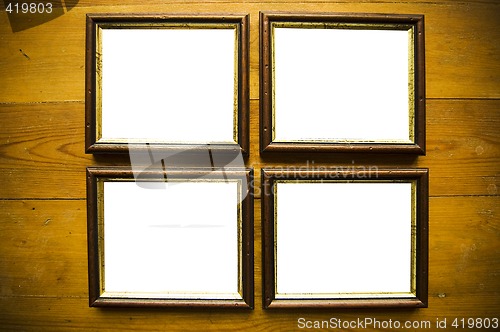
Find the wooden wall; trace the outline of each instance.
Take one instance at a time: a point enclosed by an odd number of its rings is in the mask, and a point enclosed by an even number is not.
[[[453,318],[484,317],[500,317],[500,3],[495,0],[460,1],[444,0],[397,1],[385,0],[352,2],[346,1],[275,0],[271,2],[214,0],[206,1],[149,1],[147,6],[128,0],[91,1],[81,0],[76,7],[57,19],[24,31],[12,33],[3,7],[0,17],[0,329],[48,331],[65,330],[225,330],[246,329],[254,331],[295,330],[300,317],[310,320],[327,320],[334,317],[344,320],[369,317],[384,320],[412,321],[446,319],[449,327]],[[261,281],[260,198],[255,203],[255,287],[256,308],[252,311],[168,309],[101,309],[88,307],[85,168],[91,165],[122,165],[129,162],[127,157],[106,158],[84,154],[84,87],[85,14],[90,12],[251,13],[251,152],[247,165],[255,168],[257,177],[262,166],[303,165],[314,159],[316,165],[368,165],[430,168],[429,308],[413,310],[298,310],[264,311],[261,305]],[[315,155],[260,158],[258,148],[258,65],[259,61],[258,28],[259,10],[407,13],[425,14],[427,91],[427,157],[367,157],[360,155],[334,155],[327,157]]]

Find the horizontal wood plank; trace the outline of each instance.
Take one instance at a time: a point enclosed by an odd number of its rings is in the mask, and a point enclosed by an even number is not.
[[[187,310],[163,309],[162,310],[125,308],[115,309],[107,308],[103,309],[87,308],[86,299],[74,298],[30,298],[22,297],[10,298],[0,297],[0,308],[4,308],[0,314],[0,321],[3,329],[13,331],[124,331],[245,331],[292,331],[299,330],[299,320],[308,321],[312,324],[316,321],[328,321],[332,320],[355,321],[369,319],[376,320],[380,325],[398,321],[403,327],[406,321],[423,326],[430,326],[427,331],[436,331],[436,321],[447,319],[447,330],[451,331],[456,329],[451,327],[454,318],[464,318],[467,325],[467,318],[493,318],[498,318],[498,303],[487,308],[481,304],[482,300],[476,297],[455,299],[443,298],[430,298],[430,308],[415,310],[328,310],[296,310],[264,311],[260,309],[249,311],[198,310],[194,309]],[[398,331],[402,329],[377,328],[373,323],[358,329],[349,329],[353,331]],[[330,329],[334,331],[347,331],[348,329]],[[407,331],[417,331],[421,329],[411,329]],[[470,331],[478,331],[482,329],[470,329]],[[491,300],[492,294],[486,296]],[[472,304],[479,305],[474,308]],[[29,313],[26,308],[30,308]]]
[[[106,5],[82,2],[62,16],[41,25],[13,34],[6,15],[0,15],[0,39],[2,43],[0,50],[0,103],[63,101],[84,100],[85,14],[91,12],[152,12],[175,13],[247,13],[251,15],[250,75],[251,87],[250,92],[253,99],[258,99],[259,65],[258,13],[262,10],[306,12],[354,12],[424,14],[426,27],[426,52],[427,96],[431,98],[500,98],[500,30],[497,23],[500,12],[500,3],[492,1],[471,1],[457,2],[449,1],[401,2],[383,1],[354,3],[345,1],[333,2],[294,1],[289,2],[281,1],[263,4],[256,2],[234,2],[216,1],[205,3],[154,2],[145,7],[129,2]]]
[[[258,101],[251,101],[251,152],[246,165],[256,169],[257,185],[260,167],[278,167],[303,168],[338,167],[342,169],[356,167],[430,167],[430,196],[455,195],[497,195],[500,184],[500,138],[498,129],[500,125],[500,100],[429,100],[427,107],[427,157],[399,156],[370,156],[355,154],[326,155],[314,154],[293,154],[282,156],[259,156],[258,143]],[[129,155],[113,156],[84,155],[84,103],[57,103],[0,105],[0,121],[2,128],[0,135],[0,176],[2,183],[0,190],[0,198],[85,198],[85,167],[93,165],[126,165],[130,163]],[[186,166],[197,166],[195,162]]]
[[[166,330],[178,329],[187,330],[246,330],[267,331],[277,329],[291,330],[297,328],[297,318],[302,317],[312,320],[327,320],[334,317],[344,320],[368,317],[384,320],[429,320],[434,323],[436,318],[481,316],[486,317],[497,317],[499,305],[500,286],[498,277],[500,273],[500,197],[446,197],[430,199],[429,278],[429,308],[417,310],[337,310],[333,312],[325,310],[307,310],[263,311],[261,304],[261,264],[260,200],[256,200],[255,211],[255,292],[256,308],[252,311],[173,309],[97,309],[88,307],[86,240],[86,224],[85,201],[0,201],[0,231],[2,237],[0,251],[0,326],[11,329],[34,330],[101,329],[153,330],[159,328]]]
[[[106,0],[105,3],[103,1],[83,0],[76,1],[68,0],[65,4],[66,9],[69,10],[73,9],[77,5],[80,7],[100,7],[104,5],[109,6],[132,6],[137,5],[137,2],[133,0],[127,0],[123,1],[117,0]],[[285,3],[290,4],[297,4],[312,3],[320,5],[327,3],[331,3],[342,4],[351,2],[351,0],[330,0],[332,1],[324,0],[273,0],[268,3],[275,4]],[[237,1],[225,0],[208,0],[203,3],[216,4],[262,4],[262,1],[256,0],[241,0]],[[178,1],[174,0],[160,1],[162,0],[150,0],[147,5],[179,5]],[[449,4],[456,3],[456,0],[418,0],[419,3],[432,3]],[[496,4],[496,0],[465,0],[459,2],[471,4],[477,3],[486,4]],[[183,0],[182,4],[190,5],[200,3],[196,0]],[[394,3],[394,0],[377,0],[376,3]],[[360,0],[359,3],[365,4],[373,3],[373,0]],[[409,1],[399,1],[402,2],[416,2],[418,1],[407,0]]]
[[[48,200],[44,201],[31,200],[27,201],[0,201],[0,213],[2,241],[0,241],[0,284],[2,296],[22,295],[29,296],[37,296],[42,295],[46,292],[52,296],[84,296],[87,292],[87,280],[85,271],[87,270],[86,227],[86,201],[56,201]]]

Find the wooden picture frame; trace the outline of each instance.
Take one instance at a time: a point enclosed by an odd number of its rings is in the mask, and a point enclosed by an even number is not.
[[[260,104],[261,112],[260,131],[261,153],[284,152],[318,152],[397,153],[425,154],[425,110],[424,15],[337,13],[300,13],[260,12]]]
[[[244,14],[218,15],[144,14],[87,14],[86,41],[86,153],[108,153],[155,149],[176,150],[208,145],[211,149],[248,152],[249,142],[249,16]]]
[[[263,265],[264,308],[335,307],[427,307],[428,293],[428,169],[350,169],[324,168],[317,170],[299,170],[263,169],[261,173],[262,191]]]
[[[120,167],[88,167],[87,172],[88,254],[89,282],[89,303],[90,307],[126,306],[207,307],[253,308],[253,190],[251,186],[253,175],[253,169],[228,169],[224,171],[200,168],[170,170],[166,173],[160,170],[144,170],[137,181],[131,169]]]

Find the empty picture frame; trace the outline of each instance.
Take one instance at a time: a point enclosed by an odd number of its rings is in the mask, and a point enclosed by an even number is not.
[[[361,14],[341,13],[284,13],[262,12],[260,16],[261,50],[260,64],[261,152],[368,152],[425,154],[425,80],[424,57],[424,17],[420,15]]]
[[[208,145],[215,149],[248,152],[249,139],[248,128],[249,104],[248,15],[203,15],[87,14],[86,87],[86,153],[126,152],[130,149],[138,150],[151,148],[162,149],[183,149],[187,146]]]
[[[100,167],[88,167],[87,174],[89,296],[90,306],[196,306],[253,308],[253,197],[249,185],[252,181],[253,171],[249,169],[238,169],[222,171],[207,169],[182,169],[170,170],[165,174],[157,170],[144,171],[136,181],[132,171],[126,168]]]
[[[280,169],[262,169],[262,187],[263,261],[264,308],[293,307],[427,307],[428,252],[428,169],[403,169],[385,170],[373,168],[360,170],[350,169],[331,169],[287,171]]]

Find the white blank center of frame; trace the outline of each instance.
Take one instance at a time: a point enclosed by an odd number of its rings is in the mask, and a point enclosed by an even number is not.
[[[200,298],[242,298],[238,293],[238,199],[238,182],[223,183],[205,182],[178,182],[168,183],[166,187],[154,189],[140,187],[134,182],[104,182],[104,286],[105,296],[119,296],[123,294],[134,297],[173,297],[178,296]]]
[[[302,183],[277,183],[276,260],[276,298],[312,297],[316,298],[327,297],[361,296],[365,297],[390,296],[412,296],[412,194],[411,183]]]
[[[370,142],[379,141],[410,143],[409,51],[409,30],[396,30],[281,28],[276,27],[273,31],[274,35],[274,99],[275,141],[300,141],[309,140]]]
[[[202,143],[235,143],[234,136],[235,85],[236,37],[236,29],[105,29],[101,29],[102,60],[102,139],[108,141],[127,139],[131,142],[148,141]]]

